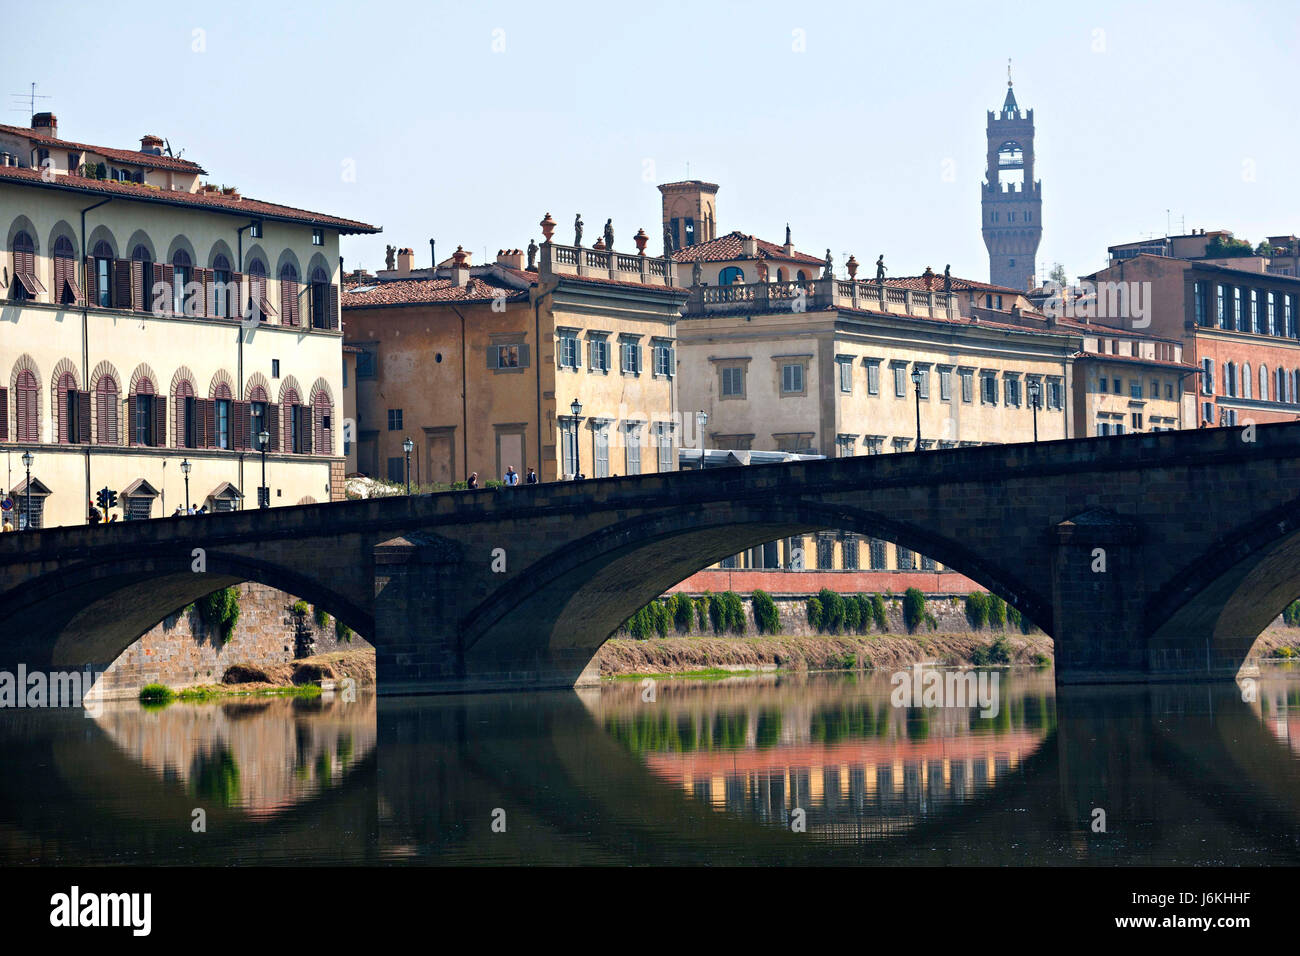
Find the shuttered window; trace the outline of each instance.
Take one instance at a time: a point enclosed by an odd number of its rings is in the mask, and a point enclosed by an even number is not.
[[[298,283],[298,274],[296,268],[290,264],[285,264],[281,270],[279,277],[282,324],[293,326],[300,326]]]
[[[178,315],[194,315],[194,307],[192,291],[189,284],[195,280],[192,259],[185,250],[177,250],[173,257],[171,282],[172,296],[172,313]]]
[[[318,390],[313,401],[313,416],[314,433],[313,446],[318,454],[333,455],[333,424],[332,405],[328,397],[323,390]]]
[[[173,396],[175,407],[175,420],[173,424],[173,442],[176,447],[198,447],[197,443],[201,434],[197,408],[193,403],[194,392],[191,383],[187,380],[182,380],[177,386]]]
[[[4,388],[0,387],[0,442],[9,440],[8,425],[8,390]]]
[[[312,273],[310,289],[310,320],[312,328],[325,330],[331,328],[330,309],[330,292],[331,286],[324,270],[318,267]]]
[[[11,283],[13,297],[20,301],[34,299],[46,289],[36,276],[35,255],[35,246],[31,236],[24,231],[20,231],[15,237],[13,243],[13,271],[15,281]]]
[[[96,430],[96,443],[103,445],[115,445],[120,443],[118,420],[118,386],[112,375],[103,375],[96,386],[95,396],[97,425]]]
[[[54,247],[53,271],[54,277],[54,301],[59,304],[68,305],[81,305],[81,293],[76,277],[76,262],[75,253],[71,240],[61,235],[56,241]]]
[[[87,261],[87,281],[89,285],[93,281],[91,301],[100,308],[111,308],[121,300],[115,301],[115,263],[111,247],[104,240],[97,242],[91,256]]]

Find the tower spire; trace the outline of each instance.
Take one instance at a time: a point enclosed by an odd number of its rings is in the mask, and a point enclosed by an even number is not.
[[[1012,61],[1008,57],[1007,73],[1008,77],[1007,84],[1008,88],[1002,111],[1005,113],[1014,113],[1018,112],[1018,105],[1014,95],[1011,68]]]

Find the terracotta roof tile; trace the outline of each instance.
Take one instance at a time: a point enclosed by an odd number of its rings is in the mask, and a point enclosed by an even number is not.
[[[132,150],[127,150],[75,142],[57,138],[30,128],[0,124],[0,132],[16,135],[47,147],[70,148],[97,153],[124,163],[129,163],[155,169],[169,169],[194,173],[207,173],[202,167],[191,161]]]
[[[927,288],[925,276],[886,278],[885,285],[917,291],[933,291],[942,292],[944,288],[944,277],[940,272],[932,276],[932,285]],[[952,276],[951,285],[953,291],[972,291],[991,292],[1018,295],[1027,294],[1015,289]]]
[[[704,243],[700,243],[677,250],[672,254],[675,262],[720,262],[745,258],[742,254],[742,241],[748,237],[743,232],[735,231]],[[825,260],[796,251],[792,256],[785,255],[784,247],[758,238],[757,243],[757,258],[801,263],[821,267]]]
[[[96,194],[116,195],[141,201],[202,208],[246,217],[285,220],[332,228],[344,233],[378,233],[381,229],[365,223],[243,197],[237,199],[217,193],[192,193],[181,191],[166,191],[139,184],[59,175],[51,182],[43,181],[40,170],[15,167],[0,167],[0,182],[10,181],[23,185]]]
[[[488,282],[479,277],[471,277],[465,286],[457,286],[450,278],[390,280],[359,287],[352,285],[345,289],[342,299],[342,309],[350,309],[439,304],[445,302],[489,302],[504,294],[505,301],[522,301],[527,299],[528,291]]]

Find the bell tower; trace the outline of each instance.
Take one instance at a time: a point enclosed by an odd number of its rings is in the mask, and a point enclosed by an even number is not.
[[[1035,260],[1042,233],[1041,212],[1041,183],[1034,179],[1034,131],[1033,110],[1021,111],[1014,96],[1009,60],[1006,98],[1001,110],[987,112],[987,168],[982,190],[982,234],[989,254],[991,283],[1024,291],[1035,283]]]
[[[663,223],[666,237],[670,237],[675,250],[710,241],[716,237],[716,195],[719,185],[698,180],[687,180],[658,185],[662,196]]]

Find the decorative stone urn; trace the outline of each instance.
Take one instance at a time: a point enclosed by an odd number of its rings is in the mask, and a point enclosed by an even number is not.
[[[644,256],[646,246],[648,242],[648,237],[643,228],[639,228],[634,237],[634,241],[638,251],[638,255]]]
[[[595,251],[604,251],[606,248],[605,244],[602,238],[598,238],[592,248]]]
[[[851,280],[855,279],[859,266],[859,264],[855,257],[851,255],[846,263],[846,269]]]
[[[540,222],[544,237],[544,243],[550,243],[552,235],[556,227],[556,223],[548,211]]]

